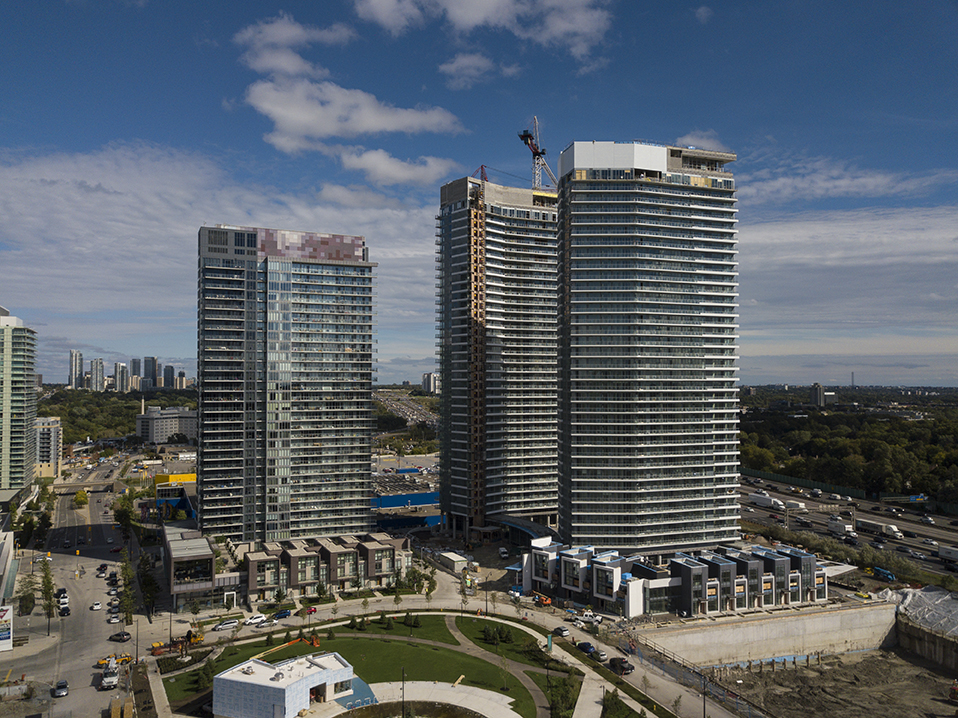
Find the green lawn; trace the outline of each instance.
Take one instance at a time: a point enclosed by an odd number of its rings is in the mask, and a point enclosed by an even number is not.
[[[274,663],[290,657],[319,651],[336,651],[352,664],[357,675],[368,683],[374,683],[401,680],[403,667],[407,681],[435,681],[453,683],[463,674],[463,684],[500,692],[504,681],[509,690],[505,693],[513,699],[512,709],[526,718],[536,718],[535,704],[532,697],[516,678],[495,664],[446,648],[373,637],[357,632],[340,632],[334,640],[322,638],[320,650],[305,643],[298,643],[270,654],[269,660]],[[164,681],[170,703],[176,705],[197,692],[196,679],[198,670]],[[266,649],[260,640],[253,646],[247,645],[230,648],[216,662],[215,669],[217,673],[250,658]]]
[[[548,665],[550,669],[558,671],[571,670],[566,666],[550,659],[546,652],[533,647],[537,645],[537,640],[524,631],[520,626],[504,626],[510,628],[514,639],[513,643],[505,643],[500,641],[498,648],[498,655],[503,655],[507,658],[527,665],[544,668]],[[457,617],[456,622],[457,626],[465,636],[478,646],[496,655],[497,651],[496,646],[485,641],[483,635],[483,627],[502,628],[504,624],[494,621],[472,617]],[[572,669],[576,673],[580,672],[576,669]]]
[[[417,628],[411,628],[403,624],[404,614],[393,618],[394,627],[391,631],[387,630],[384,624],[379,623],[379,612],[367,615],[367,629],[365,633],[382,633],[415,638],[422,640],[430,640],[457,646],[459,643],[449,631],[446,625],[444,616],[438,615],[419,615],[421,626]],[[338,636],[347,636],[355,634],[362,636],[363,632],[356,629],[350,629],[345,626],[333,627],[334,633]],[[328,628],[315,629],[319,636],[324,637]],[[391,611],[386,613],[391,615]]]

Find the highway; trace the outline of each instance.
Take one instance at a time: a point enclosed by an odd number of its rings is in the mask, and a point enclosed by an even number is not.
[[[902,557],[910,558],[926,570],[941,574],[946,573],[945,564],[931,553],[937,552],[937,546],[925,543],[925,538],[949,546],[958,544],[958,520],[934,516],[935,525],[921,523],[923,512],[916,503],[915,508],[904,507],[906,512],[897,516],[887,511],[887,507],[894,504],[881,504],[868,500],[855,500],[859,507],[851,506],[849,501],[828,499],[826,494],[818,499],[793,493],[789,486],[765,481],[759,481],[754,485],[743,485],[741,499],[743,519],[771,525],[785,519],[785,512],[777,509],[767,509],[753,505],[748,496],[760,488],[767,491],[770,496],[783,502],[796,500],[804,503],[810,513],[802,515],[793,510],[788,512],[788,528],[794,531],[811,531],[823,535],[830,535],[827,526],[830,516],[836,514],[854,525],[856,519],[860,518],[895,525],[906,535],[903,541],[887,537],[885,551],[898,551],[899,545],[923,555],[925,559],[917,559],[901,550]],[[857,531],[860,546],[869,545],[875,538],[874,534]],[[803,518],[811,522],[812,527],[804,527],[798,524],[798,520]]]
[[[394,413],[405,418],[410,426],[420,423],[426,423],[434,426],[438,425],[438,416],[430,412],[409,397],[406,392],[392,390],[373,391],[373,398],[387,406]]]

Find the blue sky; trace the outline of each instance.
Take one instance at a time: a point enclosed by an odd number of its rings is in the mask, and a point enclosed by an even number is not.
[[[413,381],[434,368],[434,221],[441,184],[487,165],[491,180],[522,187],[531,182],[531,156],[516,136],[537,116],[551,165],[571,140],[646,140],[733,150],[740,202],[741,378],[744,383],[847,384],[854,370],[857,384],[958,385],[958,131],[958,2],[657,2],[585,0],[347,0],[318,2],[178,2],[101,0],[40,3],[5,3],[0,19],[0,303],[40,332],[39,370],[47,381],[65,381],[71,347],[111,363],[146,354],[195,372],[196,229],[202,224],[229,223],[364,235],[378,265],[378,381]]]

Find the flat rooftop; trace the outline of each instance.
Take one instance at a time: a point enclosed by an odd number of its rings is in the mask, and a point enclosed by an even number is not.
[[[351,665],[336,653],[320,653],[291,659],[274,665],[257,659],[251,659],[223,672],[218,676],[242,683],[288,687],[311,675],[316,675],[322,671],[338,671],[344,669],[352,669]]]

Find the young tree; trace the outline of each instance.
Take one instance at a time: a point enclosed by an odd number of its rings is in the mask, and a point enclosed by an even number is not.
[[[490,597],[493,609],[493,614],[497,613],[497,605],[498,601],[497,596],[497,592],[493,590]]]
[[[365,616],[368,610],[370,603],[368,597],[364,597],[362,601],[363,616],[364,615]]]
[[[197,623],[197,617],[201,609],[200,605],[198,601],[194,599],[189,603],[189,609],[194,618],[193,619],[193,624],[196,625]]]
[[[50,561],[44,560],[41,563],[41,585],[42,607],[48,619],[48,637],[50,634],[50,624],[56,608],[55,598],[54,595],[55,591]]]
[[[25,574],[20,577],[17,590],[18,607],[21,615],[32,613],[36,603],[35,596],[38,586],[38,576],[35,574]]]
[[[75,494],[73,502],[74,504],[74,508],[78,509],[88,505],[89,503],[89,498],[87,493],[82,489],[78,489]]]
[[[393,601],[395,605],[398,611],[403,600],[398,588],[397,587],[394,597]]]

